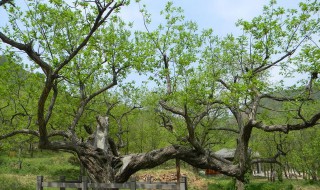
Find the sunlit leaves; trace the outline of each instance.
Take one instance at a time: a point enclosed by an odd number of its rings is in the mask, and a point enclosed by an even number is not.
[[[35,98],[39,92],[41,88],[41,82],[44,80],[42,75],[37,73],[32,73],[25,70],[24,66],[14,63],[15,59],[2,57],[5,61],[0,64],[0,75],[2,76],[0,80],[0,117],[1,129],[2,133],[6,133],[15,129],[27,128],[32,129],[36,128],[35,124],[36,114],[36,109],[37,102]]]

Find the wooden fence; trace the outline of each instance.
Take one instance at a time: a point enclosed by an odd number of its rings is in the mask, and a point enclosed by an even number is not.
[[[78,188],[78,190],[87,190],[90,188],[97,188],[108,189],[112,188],[121,189],[128,189],[132,190],[141,189],[155,189],[178,190],[187,190],[187,178],[183,176],[180,180],[180,183],[174,182],[151,182],[151,180],[148,180],[148,182],[139,182],[134,179],[136,178],[131,178],[130,181],[123,183],[91,183],[86,176],[83,176],[78,179],[80,180],[66,181],[64,176],[60,177],[60,181],[58,182],[44,182],[43,180],[43,176],[37,176],[37,190],[43,190],[44,187],[51,187],[60,188],[60,190],[64,190],[67,188]]]

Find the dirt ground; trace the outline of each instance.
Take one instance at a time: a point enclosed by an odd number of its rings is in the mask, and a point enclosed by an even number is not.
[[[152,170],[152,174],[150,174],[150,171],[140,171],[134,175],[138,181],[147,181],[148,177],[152,178],[151,179],[151,182],[161,182],[159,181],[168,182],[177,182],[176,171],[175,169],[170,169],[166,170],[164,169],[161,169],[157,170]],[[207,187],[209,182],[210,181],[205,178],[203,178],[196,174],[192,172],[184,170],[181,170],[181,177],[183,176],[187,177],[187,182],[191,190],[192,189],[207,189]]]

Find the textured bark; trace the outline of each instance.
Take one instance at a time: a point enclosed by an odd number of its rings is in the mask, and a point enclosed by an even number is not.
[[[95,148],[99,148],[106,151],[108,150],[108,144],[110,144],[106,141],[108,141],[108,118],[106,117],[98,116],[97,119],[97,124],[98,122],[97,128],[94,134],[94,146]]]
[[[245,188],[245,184],[243,180],[238,180],[237,178],[236,183],[236,189],[239,190],[244,190]]]
[[[126,182],[130,177],[132,175],[139,170],[151,168],[158,166],[171,159],[180,159],[195,167],[205,169],[209,168],[214,170],[221,171],[221,173],[238,178],[241,174],[238,165],[234,165],[229,161],[218,157],[212,153],[208,152],[202,154],[192,148],[178,145],[175,145],[141,154],[134,154],[122,156],[114,155],[111,150],[106,151],[95,147],[88,142],[85,143],[75,144],[69,143],[71,144],[54,143],[46,148],[55,150],[60,149],[71,150],[77,153],[79,159],[83,167],[85,167],[88,174],[92,181],[101,183],[118,182]]]
[[[95,182],[106,183],[114,182],[114,170],[111,165],[112,163],[112,156],[108,154],[104,151],[101,149],[96,149],[92,147],[91,148],[87,148],[82,150],[78,155],[79,159],[81,163],[86,169],[89,176],[91,180]]]
[[[234,165],[230,162],[222,158],[219,158],[212,153],[208,152],[204,154],[200,153],[194,149],[189,147],[185,147],[177,145],[173,145],[162,149],[154,150],[150,152],[142,154],[134,154],[125,156],[120,158],[121,166],[118,170],[117,168],[116,179],[117,182],[123,182],[129,179],[130,176],[136,172],[142,169],[152,168],[161,164],[171,159],[178,159],[182,160],[195,167],[205,169],[210,168],[218,171],[229,176],[239,176],[239,169],[237,165]]]
[[[250,155],[249,151],[248,146],[252,131],[253,126],[251,121],[250,121],[245,125],[240,127],[240,131],[239,136],[237,140],[237,148],[235,154],[234,163],[238,164],[240,172],[238,176],[236,178],[236,189],[240,190],[244,190],[245,182],[245,174],[247,173],[251,166]],[[239,125],[241,124],[240,122]]]

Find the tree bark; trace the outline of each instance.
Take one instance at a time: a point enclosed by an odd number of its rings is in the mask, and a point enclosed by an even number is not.
[[[181,174],[180,171],[180,160],[178,159],[176,159],[176,170],[177,182],[179,185],[180,181]]]
[[[115,175],[113,167],[111,166],[112,162],[112,156],[107,154],[106,153],[106,152],[100,149],[89,148],[85,148],[78,156],[81,163],[86,169],[87,173],[92,181],[94,182],[103,183],[110,183],[115,182]]]
[[[236,184],[236,189],[239,190],[244,190],[245,188],[245,184],[244,180],[238,180],[237,178],[236,182],[235,186]]]
[[[237,178],[236,181],[236,189],[239,190],[244,190],[246,181],[245,180],[245,174],[250,170],[251,166],[251,162],[248,148],[249,140],[250,139],[253,126],[251,122],[249,121],[248,123],[240,128],[240,132],[239,136],[237,140],[237,147],[234,158],[234,163],[238,164],[239,165],[240,173]]]
[[[204,169],[208,168],[216,170],[228,176],[238,177],[240,175],[238,166],[226,161],[221,158],[217,158],[208,152],[205,154],[201,154],[192,148],[178,145],[175,145],[141,154],[134,154],[123,156],[116,156],[112,154],[112,151],[106,151],[95,147],[88,143],[83,143],[80,145],[75,146],[75,150],[81,163],[86,169],[89,176],[93,182],[107,183],[112,182],[120,182],[118,183],[126,182],[132,174],[142,169],[147,169],[155,167],[171,159],[180,159],[195,167]]]

